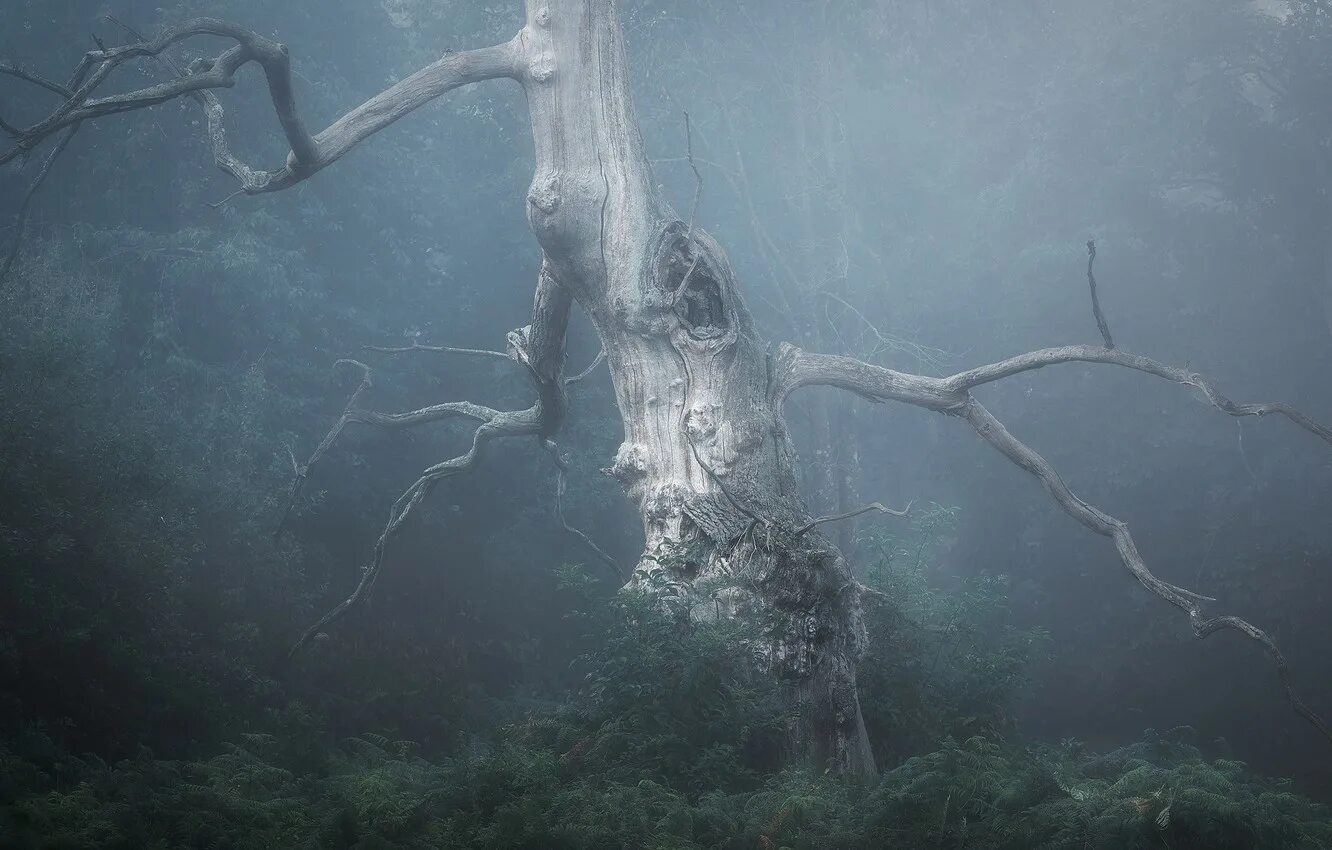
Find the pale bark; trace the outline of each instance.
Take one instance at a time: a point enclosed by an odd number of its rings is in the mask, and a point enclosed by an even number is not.
[[[873,773],[874,767],[856,697],[854,665],[863,640],[858,594],[839,552],[818,534],[791,534],[809,520],[797,489],[793,452],[771,391],[768,359],[723,251],[710,237],[677,216],[655,188],[634,115],[622,37],[613,4],[578,0],[529,1],[527,24],[520,38],[520,79],[527,94],[536,151],[536,172],[528,198],[528,217],[558,283],[568,287],[591,318],[606,349],[623,422],[624,439],[608,472],[623,485],[642,515],[646,546],[636,576],[663,571],[668,584],[686,584],[728,575],[745,589],[729,601],[732,616],[758,616],[774,609],[788,613],[786,631],[768,647],[768,660],[791,686],[792,747],[849,773]],[[756,518],[776,533],[752,534]]]

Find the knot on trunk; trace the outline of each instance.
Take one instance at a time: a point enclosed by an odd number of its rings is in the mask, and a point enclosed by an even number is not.
[[[602,469],[603,473],[617,480],[631,495],[647,476],[647,452],[644,446],[636,443],[624,442],[618,449],[612,466]]]

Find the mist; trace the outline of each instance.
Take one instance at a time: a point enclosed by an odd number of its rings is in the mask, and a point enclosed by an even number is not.
[[[1319,847],[1331,840],[1332,664],[1332,445],[1332,290],[1332,9],[1312,0],[964,3],[948,0],[588,2],[598,49],[565,37],[564,6],[455,0],[9,1],[0,14],[0,510],[0,844],[18,847],[874,847]],[[179,92],[53,129],[78,64],[204,15],[287,45],[294,102],[314,139],[343,115],[445,56],[460,82],[306,170],[257,60],[213,88],[235,158],[291,182],[272,192],[218,168],[199,98]],[[1083,504],[1126,524],[1148,569],[1200,610],[1192,619],[1133,577],[1114,542],[1091,531],[953,405],[904,402],[882,388],[900,375],[938,379],[1056,345],[1125,352],[1203,376],[1191,385],[1099,362],[1060,362],[962,391],[1044,459]],[[236,41],[212,30],[115,67],[93,96],[115,100],[208,72]],[[1279,647],[1294,697],[1265,646],[1230,627],[1197,639],[1204,612],[1252,622]],[[1207,394],[1213,385],[1236,403],[1285,403],[1302,415],[1226,415]],[[564,49],[601,69],[600,95],[569,105],[580,83]],[[616,270],[642,267],[665,294],[621,297]],[[373,418],[467,401],[416,429]],[[599,141],[600,172],[576,170],[583,120]],[[846,721],[868,740],[860,756],[828,749]],[[485,75],[489,44],[531,62]],[[814,380],[781,382],[788,363],[832,364]],[[547,297],[570,313],[549,340]],[[669,338],[680,353],[653,366],[653,345]],[[824,661],[846,677],[818,696]],[[638,128],[614,110],[627,91]]]

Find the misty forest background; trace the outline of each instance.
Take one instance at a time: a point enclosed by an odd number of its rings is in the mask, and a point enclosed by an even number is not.
[[[364,354],[362,345],[442,344],[493,349],[526,317],[539,255],[523,216],[532,152],[518,88],[486,84],[457,92],[386,131],[336,167],[289,192],[211,207],[234,189],[210,164],[192,101],[85,126],[38,197],[15,270],[0,288],[0,828],[7,846],[722,847],[837,846],[1332,846],[1328,813],[1303,798],[1332,800],[1330,746],[1289,711],[1267,657],[1231,634],[1196,643],[1184,619],[1133,583],[1109,546],[1060,514],[1036,484],[943,417],[812,392],[789,407],[816,513],[846,502],[915,503],[911,520],[866,518],[845,530],[861,578],[893,601],[871,606],[872,649],[860,679],[883,782],[869,789],[753,757],[775,720],[769,692],[730,670],[726,624],[679,629],[608,583],[554,516],[555,469],[536,445],[514,444],[443,488],[394,542],[373,602],[290,663],[292,640],[351,589],[400,490],[465,435],[353,432],[316,470],[282,535],[274,536],[293,472],[341,411],[353,381],[332,364],[351,355],[377,367],[371,406],[392,411],[455,398],[523,407],[530,391],[520,371],[500,362]],[[697,220],[726,246],[766,337],[934,375],[1046,345],[1096,341],[1085,280],[1086,240],[1096,238],[1102,301],[1120,346],[1208,373],[1235,399],[1289,401],[1326,422],[1332,410],[1332,9],[1322,2],[1214,0],[972,3],[959,0],[631,0],[622,9],[646,144],[679,210],[693,195],[683,112],[704,182]],[[1161,578],[1213,596],[1277,636],[1311,705],[1332,715],[1332,453],[1288,422],[1227,419],[1179,387],[1094,367],[1064,366],[985,390],[985,404],[1053,462],[1081,495],[1127,519]],[[10,0],[0,5],[0,57],[62,79],[90,42],[125,40],[106,13],[148,31],[201,13],[236,21],[288,42],[309,122],[316,127],[447,50],[497,42],[518,27],[518,3],[457,0],[153,0]],[[578,386],[562,446],[573,455],[568,515],[627,565],[641,547],[636,514],[603,474],[621,435],[606,371]],[[222,95],[245,158],[275,164],[285,155],[260,77]],[[8,79],[0,89],[4,117],[32,121],[50,107],[46,94]],[[4,246],[32,164],[0,174]],[[572,334],[571,369],[590,362],[598,345],[584,322]],[[121,81],[136,88],[166,72],[145,62]]]

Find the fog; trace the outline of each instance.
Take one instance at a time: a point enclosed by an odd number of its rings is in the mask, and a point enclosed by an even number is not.
[[[0,292],[0,718],[0,759],[23,780],[0,781],[6,826],[41,847],[34,805],[65,757],[208,759],[241,734],[270,735],[313,751],[367,732],[409,742],[428,761],[479,751],[488,723],[558,702],[583,686],[575,658],[599,651],[561,567],[598,562],[556,511],[556,468],[535,439],[501,444],[467,474],[441,482],[391,541],[373,596],[290,660],[289,645],[356,586],[395,501],[426,467],[466,450],[472,429],[447,423],[412,433],[352,427],[313,465],[284,522],[293,477],[342,414],[358,378],[341,357],[373,366],[363,407],[396,412],[461,399],[509,410],[531,403],[523,372],[497,359],[365,352],[416,344],[504,351],[507,331],[528,324],[542,252],[527,221],[534,150],[522,88],[501,80],[458,89],[397,122],[293,189],[251,197],[212,164],[199,105],[188,98],[85,122],[13,226],[53,138],[0,169],[0,248],[19,251]],[[676,211],[724,247],[762,340],[937,377],[1047,346],[1102,343],[1089,298],[1087,244],[1094,239],[1097,292],[1117,348],[1202,373],[1237,402],[1286,402],[1319,422],[1332,421],[1332,16],[1322,2],[814,0],[618,3],[642,137],[654,178]],[[1002,698],[971,695],[1002,719],[978,733],[1019,746],[1068,742],[1105,752],[1172,728],[1207,760],[1235,760],[1316,800],[1332,799],[1329,740],[1292,710],[1270,657],[1232,630],[1196,640],[1186,615],[1152,595],[1124,568],[1112,543],[1071,520],[1038,483],[953,417],[821,387],[792,397],[785,411],[811,516],[842,513],[872,502],[913,509],[907,518],[869,514],[827,527],[860,581],[880,576],[884,549],[922,552],[923,581],[946,601],[1003,576],[989,624],[1024,648]],[[1213,409],[1200,390],[1109,365],[1069,364],[1029,371],[974,393],[1015,435],[1043,454],[1081,499],[1127,522],[1154,573],[1265,629],[1281,647],[1300,697],[1320,716],[1332,715],[1332,446],[1281,416],[1234,418]],[[304,121],[314,130],[447,52],[503,42],[523,25],[522,3],[460,0],[9,1],[0,8],[0,61],[63,82],[96,37],[113,46],[200,14],[236,22],[287,44]],[[570,461],[562,515],[628,571],[644,550],[639,511],[605,469],[624,437],[613,381],[603,366],[573,387],[558,444]],[[276,169],[288,153],[262,74],[251,65],[221,97],[233,146],[245,161]],[[0,76],[0,119],[23,128],[47,116],[61,98],[12,74]],[[942,664],[993,671],[984,638],[962,650],[961,614],[930,621],[947,634]],[[170,68],[148,59],[121,66],[98,93],[129,92],[170,78]],[[602,347],[592,323],[576,309],[568,340],[568,374],[580,373]],[[884,775],[937,741],[873,743]],[[208,36],[169,50],[181,66],[229,46]],[[939,652],[903,664],[935,676]],[[1260,846],[1319,847],[1310,837]]]

